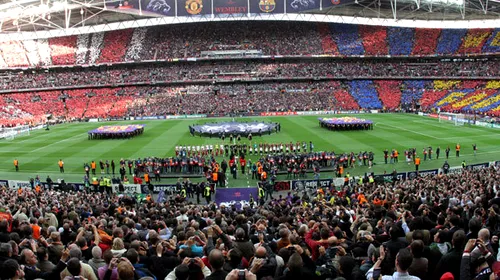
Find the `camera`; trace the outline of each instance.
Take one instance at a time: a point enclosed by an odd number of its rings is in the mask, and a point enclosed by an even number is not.
[[[245,280],[245,271],[244,269],[240,269],[238,273],[238,280]]]

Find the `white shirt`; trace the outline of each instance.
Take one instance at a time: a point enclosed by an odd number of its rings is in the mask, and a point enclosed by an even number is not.
[[[392,275],[386,275],[382,276],[382,280],[420,280],[420,278],[415,276],[409,275],[408,272],[402,273],[398,272],[394,272],[394,274]],[[366,278],[367,280],[371,280],[372,279],[373,271],[373,266],[366,274]]]

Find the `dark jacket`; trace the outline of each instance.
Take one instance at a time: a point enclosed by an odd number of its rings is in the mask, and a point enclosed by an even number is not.
[[[222,270],[218,270],[213,272],[209,276],[204,279],[206,280],[225,280],[228,273],[226,271]]]
[[[440,279],[443,274],[447,272],[451,272],[455,279],[460,279],[460,267],[462,256],[462,251],[456,248],[452,248],[449,252],[442,257],[437,265],[435,270],[433,279]]]
[[[55,269],[50,272],[43,272],[39,270],[25,266],[24,273],[25,271],[25,279],[28,280],[33,280],[39,278],[49,280],[59,280],[60,278],[60,273],[66,268],[66,264],[60,260],[55,268]]]

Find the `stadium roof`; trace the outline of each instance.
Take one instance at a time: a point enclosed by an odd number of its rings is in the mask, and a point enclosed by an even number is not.
[[[75,34],[90,33],[111,30],[168,24],[214,21],[269,20],[325,22],[332,22],[392,26],[439,28],[500,28],[500,0],[342,0],[341,4],[307,11],[299,13],[284,13],[229,15],[206,14],[202,16],[189,17],[185,16],[164,16],[146,11],[142,7],[131,9],[120,9],[125,0],[0,0],[0,41],[29,38],[33,39]],[[177,0],[176,9],[183,9],[185,0]],[[154,0],[139,0],[139,3],[148,3]],[[248,0],[249,6],[251,2],[260,0]]]

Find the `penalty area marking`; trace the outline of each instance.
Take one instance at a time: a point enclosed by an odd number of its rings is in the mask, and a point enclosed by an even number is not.
[[[80,137],[85,134],[85,135],[89,134],[86,132],[84,133],[82,133],[69,138],[58,141],[42,147],[36,149],[31,151],[32,152],[36,152],[44,149],[50,146],[52,146],[60,143],[65,142],[77,137]]]
[[[417,134],[427,137],[436,139],[440,139],[440,138],[430,135],[423,133],[418,132],[401,127],[398,127],[391,125],[383,123],[378,123],[383,125],[386,126],[391,127],[396,129],[400,129],[406,131]]]

